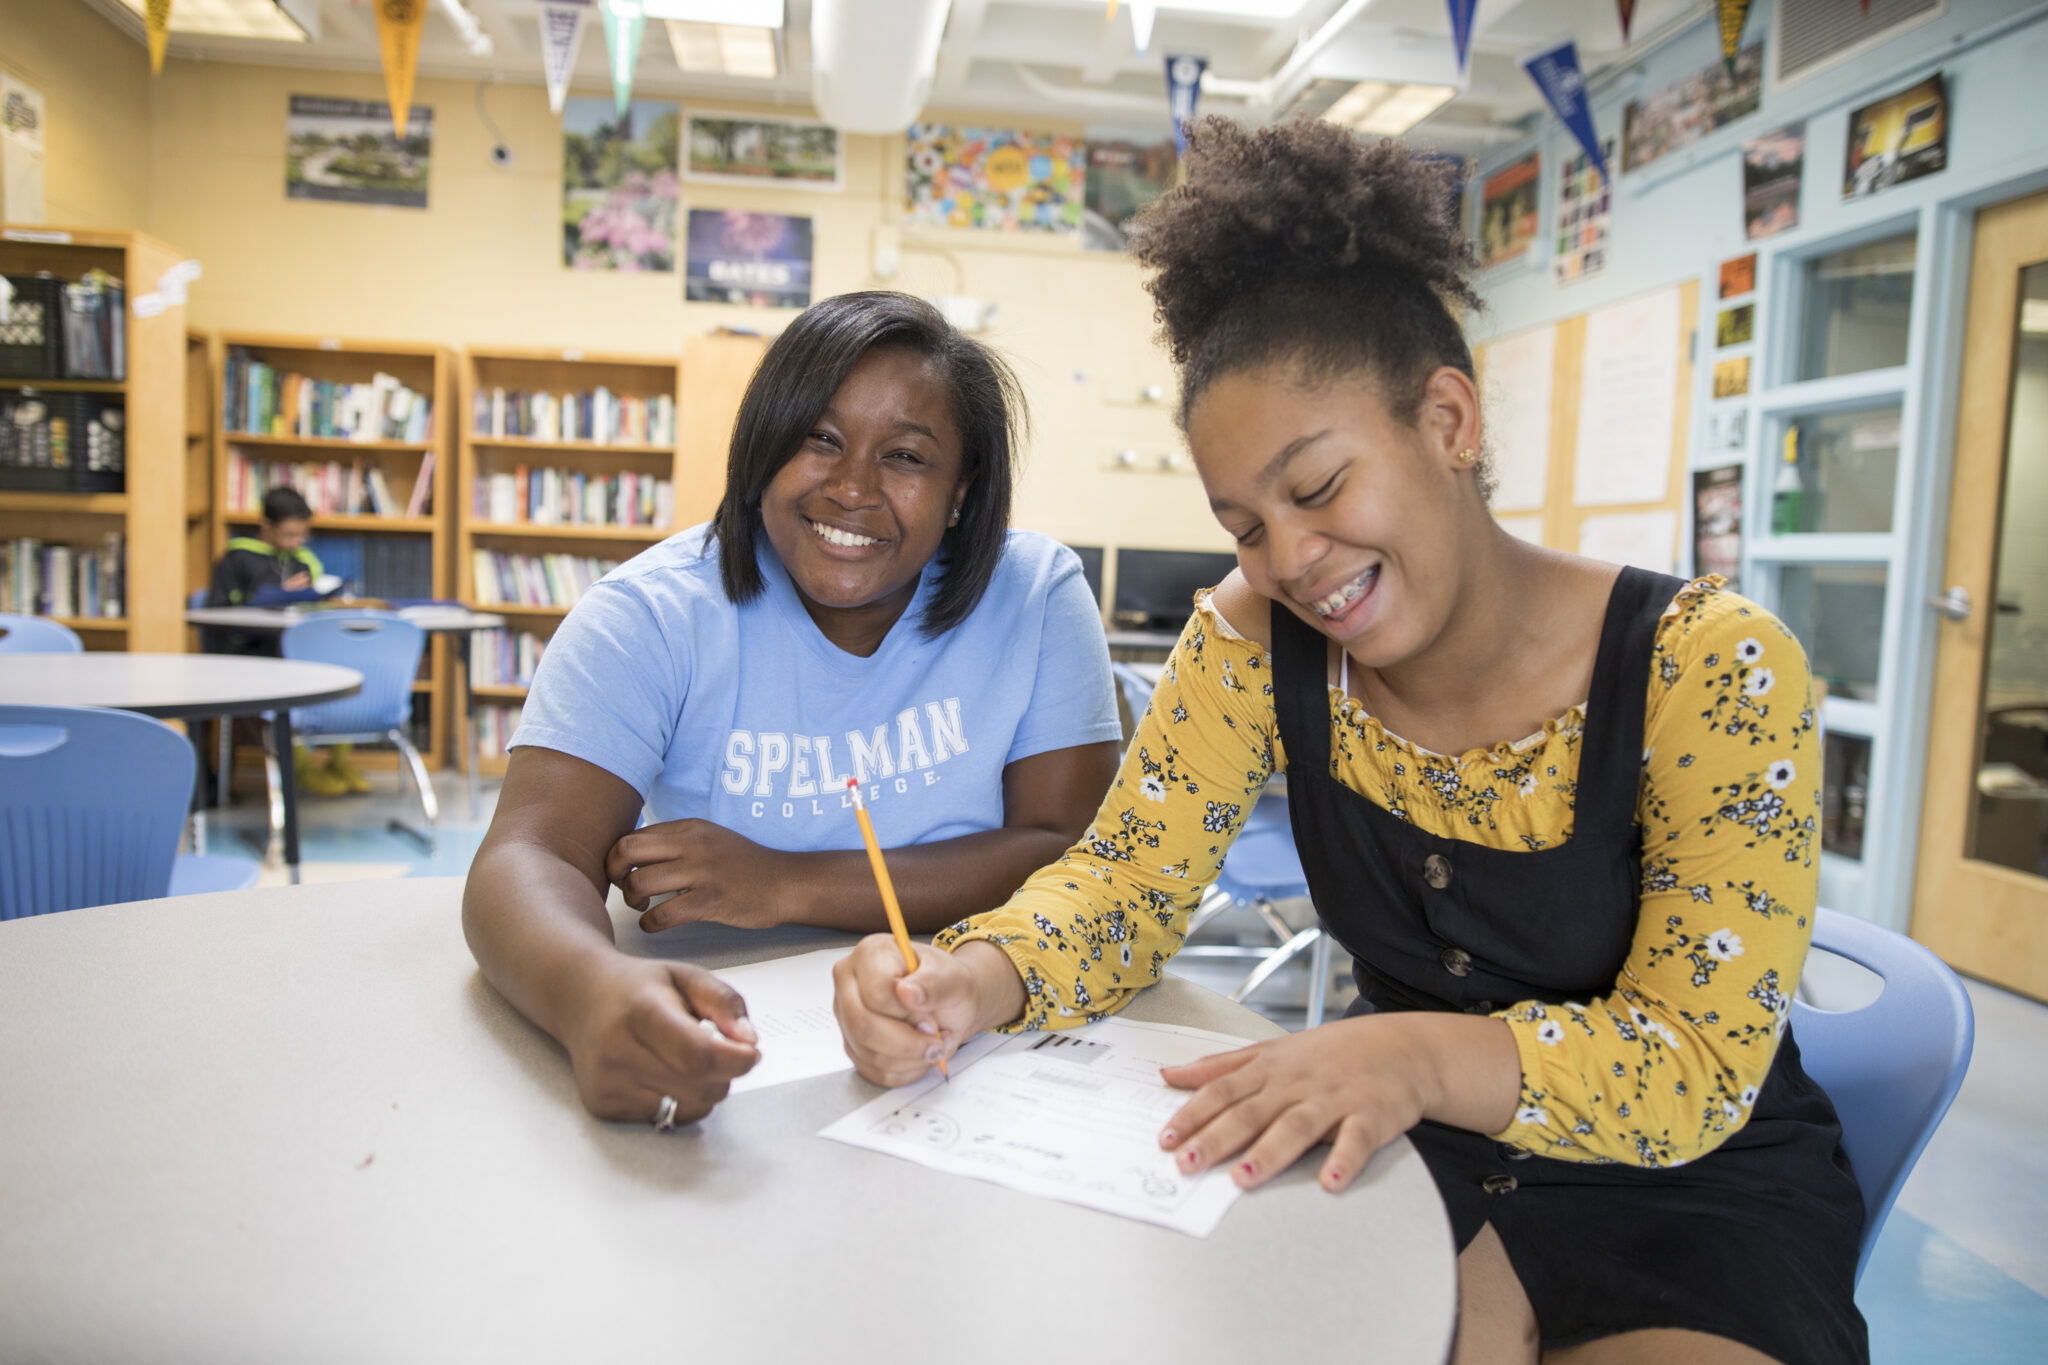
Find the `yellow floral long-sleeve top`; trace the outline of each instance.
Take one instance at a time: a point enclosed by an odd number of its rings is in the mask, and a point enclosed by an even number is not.
[[[1562,1159],[1667,1167],[1699,1158],[1744,1124],[1769,1069],[1810,940],[1817,889],[1816,840],[1820,759],[1807,663],[1798,641],[1769,613],[1708,577],[1686,586],[1659,620],[1650,675],[1638,817],[1642,830],[1641,906],[1632,945],[1612,990],[1598,999],[1552,1006],[1529,1000],[1496,1012],[1514,1034],[1522,1071],[1516,1119],[1495,1138]],[[1072,1027],[1115,1012],[1160,975],[1262,787],[1286,765],[1274,708],[1271,657],[1224,622],[1202,593],[1092,827],[1060,860],[1035,874],[1005,906],[950,927],[935,940],[944,948],[980,938],[1004,948],[1025,981],[1028,1005],[1012,1030]],[[1504,849],[1541,849],[1572,837],[1583,705],[1522,740],[1444,757],[1408,744],[1332,686],[1331,776],[1422,830]]]

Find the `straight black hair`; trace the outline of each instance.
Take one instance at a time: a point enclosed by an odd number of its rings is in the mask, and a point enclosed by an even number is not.
[[[746,390],[733,427],[725,491],[713,521],[724,591],[734,604],[753,600],[765,587],[756,558],[762,495],[775,476],[796,454],[850,372],[871,350],[894,347],[923,356],[939,371],[951,392],[953,417],[963,437],[962,477],[970,481],[957,524],[947,530],[935,555],[943,574],[919,625],[923,635],[936,638],[966,619],[984,595],[1001,555],[1010,520],[1017,450],[1027,419],[1023,394],[1011,369],[990,348],[966,336],[923,300],[898,292],[868,290],[821,300],[801,313],[769,348]]]
[[[299,492],[290,487],[276,487],[265,493],[261,506],[261,515],[265,521],[274,525],[287,520],[310,520],[312,514],[309,504]]]

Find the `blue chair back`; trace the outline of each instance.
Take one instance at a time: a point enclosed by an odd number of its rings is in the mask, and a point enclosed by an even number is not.
[[[1245,901],[1262,897],[1272,900],[1309,896],[1309,890],[1292,833],[1283,816],[1278,822],[1255,825],[1250,822],[1227,851],[1216,881],[1219,888],[1236,900]]]
[[[195,610],[204,608],[210,593],[210,588],[203,587],[190,592],[187,599],[188,609]]]
[[[166,895],[185,815],[192,795],[195,760],[189,742],[159,721],[129,712],[80,708],[0,706],[0,920]]]
[[[1147,679],[1136,666],[1126,662],[1112,662],[1111,667],[1118,690],[1135,726],[1146,715],[1156,684]]]
[[[323,614],[289,627],[281,635],[284,658],[341,665],[361,672],[364,682],[356,696],[293,711],[293,726],[303,736],[379,735],[406,726],[412,711],[412,691],[426,639],[423,630],[391,613],[365,611]]]
[[[33,653],[83,653],[82,639],[72,630],[58,622],[37,616],[0,613],[0,654]]]
[[[1928,949],[1904,936],[1849,915],[1821,909],[1816,914],[1813,946],[1859,964],[1883,979],[1882,994],[1861,1008],[1845,1011],[1822,1010],[1795,1000],[1790,1013],[1806,1071],[1827,1091],[1841,1119],[1843,1144],[1861,1188],[1866,1209],[1857,1272],[1860,1277],[1895,1199],[1962,1083],[1973,1047],[1974,1018],[1970,1000],[1956,974]]]

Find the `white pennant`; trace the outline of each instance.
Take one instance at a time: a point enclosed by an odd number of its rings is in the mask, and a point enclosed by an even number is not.
[[[551,111],[561,114],[574,69],[590,7],[590,0],[542,0],[539,23],[544,71]]]
[[[1156,15],[1156,5],[1149,0],[1132,0],[1129,6],[1136,54],[1142,55],[1147,51]]]

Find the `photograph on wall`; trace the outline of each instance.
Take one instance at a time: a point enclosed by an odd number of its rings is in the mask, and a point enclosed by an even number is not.
[[[1629,100],[1624,111],[1624,172],[1634,172],[1760,109],[1762,81],[1762,45],[1759,41],[1739,50],[1732,77],[1726,64],[1719,60],[1641,100]]]
[[[1540,154],[1534,152],[1481,180],[1479,238],[1482,269],[1523,257],[1537,238],[1539,222]]]
[[[430,107],[411,105],[406,138],[396,137],[388,103],[292,94],[288,100],[286,193],[288,198],[426,209],[427,205],[433,117]]]
[[[1746,237],[1752,240],[1767,237],[1798,226],[1806,127],[1802,121],[1743,143],[1744,216]]]
[[[820,123],[755,115],[735,115],[693,110],[686,115],[684,178],[690,181],[835,191],[844,187],[843,142],[838,129]]]
[[[671,102],[633,100],[620,116],[611,97],[571,97],[566,100],[563,115],[563,261],[570,269],[630,272],[673,271],[676,267],[680,108]]]
[[[1856,109],[1849,115],[1843,199],[1861,198],[1889,187],[1943,170],[1946,164],[1947,116],[1944,76],[1938,72],[1904,91]]]
[[[1611,187],[1590,156],[1581,149],[1562,164],[1555,231],[1554,280],[1561,285],[1603,273],[1607,264],[1611,210]],[[1602,154],[1606,167],[1615,166],[1612,137],[1603,140]]]
[[[1718,575],[1726,579],[1729,590],[1739,590],[1742,504],[1742,466],[1734,465],[1696,471],[1693,480],[1694,516],[1693,577]]]
[[[907,143],[906,200],[910,225],[1071,235],[1081,232],[1084,211],[1086,170],[1083,140],[1077,137],[922,123],[910,127]]]
[[[1120,251],[1126,248],[1128,227],[1135,214],[1171,188],[1177,174],[1177,154],[1172,138],[1150,139],[1089,135],[1086,145],[1083,233],[1084,248],[1091,250]]]
[[[1716,399],[1745,396],[1749,391],[1751,357],[1745,355],[1716,361],[1712,373],[1712,396]]]
[[[1743,405],[1726,405],[1707,409],[1703,451],[1713,454],[1739,453],[1747,448],[1747,440],[1749,409]]]
[[[1757,256],[1754,252],[1722,262],[1719,268],[1719,298],[1725,299],[1753,293],[1756,285]]]
[[[1744,304],[1734,307],[1720,310],[1717,318],[1716,333],[1716,349],[1746,344],[1754,340],[1755,304]]]
[[[738,211],[692,209],[688,212],[685,282],[686,301],[729,303],[768,308],[804,308],[811,302],[813,226],[811,218]]]

